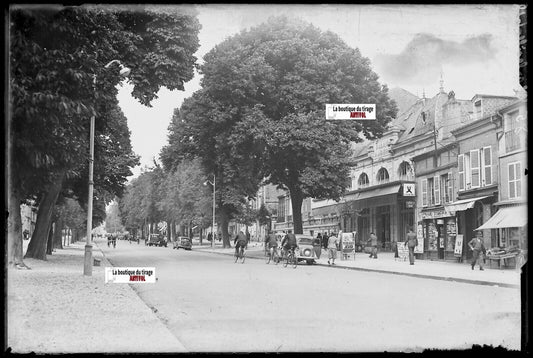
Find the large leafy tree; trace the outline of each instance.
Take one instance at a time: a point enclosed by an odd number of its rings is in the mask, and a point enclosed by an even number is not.
[[[50,223],[52,210],[65,181],[80,176],[87,167],[89,120],[93,114],[96,118],[96,138],[111,137],[116,129],[106,123],[106,119],[117,107],[116,86],[120,78],[116,67],[104,68],[105,64],[117,59],[133,70],[128,80],[134,85],[132,95],[148,107],[162,86],[172,89],[183,89],[183,83],[192,78],[200,26],[195,14],[183,8],[149,8],[128,10],[118,7],[109,8],[97,6],[75,7],[18,7],[10,10],[10,116],[7,158],[8,162],[9,208],[10,213],[8,255],[8,264],[23,264],[20,237],[20,218],[17,214],[19,203],[28,196],[39,196],[38,223],[27,256],[45,260],[46,234]],[[122,187],[122,167],[118,178],[106,178],[113,194]],[[96,154],[106,145],[98,139],[96,145]],[[95,177],[107,175],[98,171],[106,169],[95,166]],[[127,160],[123,163],[126,167],[132,162]],[[118,148],[124,154],[128,149]]]
[[[395,103],[389,99],[387,87],[379,84],[377,75],[372,71],[369,60],[361,55],[358,49],[351,48],[334,33],[322,31],[310,24],[278,16],[261,25],[233,36],[218,45],[204,57],[204,63],[200,68],[203,89],[181,107],[180,120],[176,122],[178,137],[171,132],[170,139],[176,143],[175,159],[184,153],[198,153],[209,166],[216,167],[223,174],[234,163],[231,173],[245,172],[255,179],[262,178],[290,192],[292,204],[295,233],[302,233],[301,205],[305,197],[340,199],[349,182],[349,172],[351,165],[351,143],[361,141],[361,134],[370,139],[381,135],[396,111]],[[325,107],[326,103],[376,103],[378,120],[365,122],[329,122],[325,120]],[[252,179],[250,188],[258,182]]]
[[[200,90],[185,100],[180,109],[176,110],[169,126],[169,144],[162,149],[160,157],[166,170],[174,170],[185,160],[200,159],[201,166],[206,174],[204,178],[213,181],[213,174],[216,182],[216,207],[217,219],[220,224],[224,247],[230,247],[229,234],[228,230],[229,222],[242,212],[248,198],[255,197],[260,181],[260,166],[253,139],[246,131],[235,131],[234,126],[239,121],[241,108],[228,106],[207,96],[206,91]]]

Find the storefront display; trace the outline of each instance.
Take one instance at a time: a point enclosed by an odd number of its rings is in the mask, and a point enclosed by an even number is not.
[[[436,229],[436,225],[434,221],[428,221],[427,223],[428,243],[428,250],[431,251],[437,251],[438,249],[438,245],[437,247],[438,241],[438,233]]]

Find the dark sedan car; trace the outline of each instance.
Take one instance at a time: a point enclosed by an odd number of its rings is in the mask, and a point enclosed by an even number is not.
[[[183,236],[179,236],[173,240],[173,248],[176,249],[182,248],[186,250],[191,250],[192,248],[192,243],[190,239],[190,238]]]

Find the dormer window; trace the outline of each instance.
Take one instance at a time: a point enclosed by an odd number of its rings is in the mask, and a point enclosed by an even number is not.
[[[478,119],[482,117],[482,110],[481,99],[480,99],[474,102],[474,119]]]

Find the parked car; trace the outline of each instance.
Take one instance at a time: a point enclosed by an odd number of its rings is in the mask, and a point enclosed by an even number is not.
[[[186,250],[191,250],[192,248],[192,243],[190,238],[183,236],[179,236],[173,239],[173,249],[177,249],[182,248]]]
[[[296,256],[299,262],[304,261],[310,265],[316,262],[316,259],[318,259],[314,244],[315,238],[310,235],[296,234],[296,236],[298,247],[296,251]],[[320,244],[317,245],[320,247]]]
[[[167,247],[167,244],[166,239],[163,235],[159,234],[150,234],[147,241],[145,243],[146,245],[151,246],[163,246]]]

